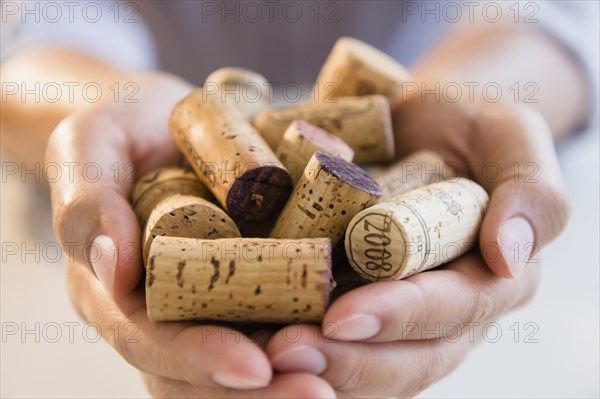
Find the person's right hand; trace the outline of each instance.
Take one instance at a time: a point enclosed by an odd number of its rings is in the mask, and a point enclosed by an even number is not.
[[[131,364],[142,372],[151,395],[158,397],[336,397],[330,385],[319,377],[306,374],[273,375],[269,360],[257,342],[233,329],[197,323],[153,323],[147,318],[143,285],[139,283],[142,272],[140,243],[141,232],[127,199],[135,178],[158,166],[177,164],[182,158],[167,131],[168,117],[175,103],[191,90],[191,86],[173,77],[162,74],[143,75],[133,83],[139,87],[137,103],[107,102],[82,108],[62,121],[50,137],[46,153],[46,162],[59,168],[62,177],[51,180],[53,218],[56,234],[69,258],[66,267],[67,284],[73,304],[83,319],[97,326],[105,339]]]

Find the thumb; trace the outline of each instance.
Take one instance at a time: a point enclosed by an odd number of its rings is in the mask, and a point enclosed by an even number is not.
[[[489,206],[480,231],[480,249],[487,264],[497,275],[507,277],[517,277],[529,262],[536,263],[532,256],[543,246],[559,235],[566,225],[570,214],[570,205],[555,152],[551,133],[546,123],[538,113],[528,109],[487,109],[479,119],[477,128],[488,136],[477,153],[482,155],[482,165],[494,165],[500,173],[490,173],[490,168],[480,168],[476,180],[483,184],[491,194]]]
[[[142,273],[140,250],[141,235],[139,226],[131,208],[124,196],[108,186],[99,185],[88,189],[73,200],[64,200],[56,203],[53,217],[56,234],[67,254],[69,260],[89,266],[108,293],[116,297],[128,294],[137,286]]]
[[[137,286],[142,272],[140,252],[140,239],[141,233],[134,214],[126,198],[130,188],[129,180],[133,166],[128,157],[127,142],[122,130],[114,120],[103,116],[101,112],[87,112],[72,115],[59,124],[49,139],[46,155],[46,163],[51,163],[62,170],[61,177],[50,182],[55,232],[69,260],[90,266],[106,290],[116,297],[127,294]]]
[[[490,268],[498,275],[506,277],[518,277],[528,263],[538,263],[533,255],[543,246],[557,236],[565,226],[569,216],[569,207],[567,198],[563,191],[551,185],[539,182],[534,184],[506,182],[495,189],[491,197],[488,209],[480,231],[480,247],[483,257]]]

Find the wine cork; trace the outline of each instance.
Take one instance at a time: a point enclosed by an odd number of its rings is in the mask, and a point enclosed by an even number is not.
[[[381,185],[383,192],[380,202],[386,201],[407,192],[426,185],[436,183],[456,175],[445,163],[442,157],[433,151],[424,150],[413,153],[393,164],[383,173],[379,175],[375,175],[375,180]]]
[[[198,178],[194,172],[180,167],[165,167],[153,170],[141,177],[134,187],[131,197],[132,206],[141,229],[143,230],[152,210],[164,199],[174,194],[191,195],[211,200],[215,198],[206,187]]]
[[[166,237],[157,237],[151,247],[146,277],[146,298],[148,317],[154,321],[173,320],[210,319],[214,320],[274,323],[315,322],[321,321],[329,301],[329,282],[331,271],[331,245],[329,239],[285,240],[234,238],[212,240]]]
[[[266,110],[256,115],[254,119],[254,125],[272,148],[277,148],[285,131],[293,120],[302,120],[321,128],[340,138],[351,147],[354,152],[354,162],[358,163],[383,162],[391,161],[394,156],[394,144],[389,101],[383,96],[376,95],[372,96],[338,98],[336,103],[315,103],[311,102],[284,108]]]
[[[202,90],[195,90],[176,105],[170,119],[169,126],[171,134],[180,149],[189,160],[198,176],[209,189],[227,212],[237,222],[261,222],[274,217],[283,207],[293,188],[289,174],[259,134],[244,120],[227,105],[203,97]]]
[[[278,147],[275,153],[279,159],[290,173],[294,185],[298,182],[305,168],[313,154],[319,151],[328,153],[345,160],[351,162],[354,156],[354,152],[344,141],[322,129],[303,121],[293,121],[286,130]]]
[[[356,96],[380,94],[392,99],[400,91],[402,83],[410,81],[411,77],[409,71],[388,55],[364,42],[350,37],[343,37],[338,39],[318,75],[316,88],[320,91],[314,93],[318,101],[330,101],[334,98],[349,96]]]
[[[257,113],[267,108],[272,99],[272,89],[270,84],[266,78],[257,72],[248,69],[236,67],[225,67],[212,72],[206,79],[203,86],[204,92],[216,98],[221,102],[226,102],[231,105],[243,115],[243,117],[249,120]]]
[[[198,238],[208,239],[237,237],[241,235],[236,225],[226,213],[216,205],[200,197],[176,194],[166,198],[157,205],[150,215],[143,234],[143,259],[145,265],[153,239],[159,236]]]
[[[353,164],[326,153],[318,152],[313,155],[303,175],[294,190],[293,194],[276,221],[269,237],[295,239],[304,238],[329,237],[333,245],[339,241],[354,215],[378,201],[381,195],[381,188],[364,170]]]
[[[465,178],[457,178],[416,189],[386,202],[382,202],[356,215],[350,224],[346,233],[345,246],[350,264],[361,276],[372,281],[397,280],[448,262],[467,252],[476,239],[489,199],[484,189],[475,183]]]

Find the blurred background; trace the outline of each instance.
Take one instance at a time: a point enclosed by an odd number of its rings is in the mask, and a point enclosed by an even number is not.
[[[475,398],[502,397],[600,397],[600,294],[599,210],[600,171],[597,109],[596,118],[587,130],[563,143],[557,149],[573,205],[572,217],[564,233],[542,251],[544,274],[543,283],[533,302],[520,311],[512,313],[489,328],[486,339],[454,373],[419,396],[425,398],[471,397]],[[148,395],[138,373],[101,340],[93,326],[82,323],[69,304],[63,273],[63,259],[52,229],[48,189],[36,172],[24,177],[22,173],[12,174],[13,168],[23,166],[2,152],[2,178],[0,184],[0,239],[2,246],[0,274],[0,315],[2,330],[0,346],[0,397],[5,398],[142,398]],[[108,58],[120,58],[122,64],[138,66],[157,56],[145,47],[140,60],[117,43]],[[16,28],[7,26],[3,15],[3,46],[8,33],[14,33]],[[146,39],[131,40],[146,47]],[[2,1],[4,13],[9,2]],[[597,44],[598,36],[589,39]],[[325,54],[330,46],[322,46]],[[76,30],[64,34],[76,35]],[[408,45],[406,40],[396,45]]]

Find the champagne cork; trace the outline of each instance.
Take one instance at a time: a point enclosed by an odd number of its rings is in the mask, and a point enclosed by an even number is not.
[[[394,144],[389,101],[384,96],[375,95],[371,96],[338,98],[336,103],[306,103],[284,108],[266,110],[256,115],[254,119],[254,125],[272,148],[277,148],[285,131],[293,120],[302,120],[321,128],[340,138],[351,147],[354,152],[354,161],[359,164],[391,161],[394,156]]]
[[[293,188],[290,175],[258,133],[244,120],[226,104],[220,103],[209,98],[203,98],[202,90],[195,90],[177,104],[171,116],[169,126],[171,134],[180,149],[191,163],[196,173],[231,217],[237,222],[262,222],[274,217],[283,207]]]
[[[346,233],[345,247],[351,266],[363,277],[371,281],[392,280],[401,279],[451,261],[468,251],[476,239],[489,199],[484,189],[475,183],[465,178],[457,178],[416,189],[386,202],[382,202],[356,215],[350,224]]]
[[[410,72],[388,55],[364,42],[350,37],[343,37],[338,39],[320,72],[317,79],[317,86],[318,91],[315,95],[318,101],[331,101],[332,98],[378,94],[384,95],[390,99],[399,92],[403,83],[411,80]]]
[[[446,165],[442,157],[433,151],[423,150],[413,153],[393,164],[386,171],[379,175],[375,175],[375,180],[381,185],[383,192],[380,202],[386,201],[407,192],[426,185],[436,183],[451,177],[455,175],[451,169]]]
[[[319,151],[328,153],[345,160],[351,162],[354,156],[354,152],[344,141],[322,129],[303,121],[293,121],[286,130],[278,147],[275,153],[290,173],[294,185],[298,182],[305,168],[313,154]]]
[[[243,115],[243,117],[249,120],[257,113],[267,108],[272,99],[272,90],[271,86],[265,77],[258,73],[248,69],[236,67],[225,67],[212,72],[206,79],[203,86],[203,90],[210,95],[215,97],[219,102],[226,102],[231,105]]]
[[[143,234],[143,259],[145,265],[153,239],[158,236],[184,237],[209,239],[218,238],[240,237],[240,233],[236,225],[226,213],[216,205],[200,197],[176,194],[166,198],[157,205],[150,215]]]
[[[131,197],[132,206],[141,229],[143,230],[152,210],[164,199],[174,194],[192,195],[210,200],[214,198],[210,192],[198,178],[194,172],[180,167],[165,167],[150,171],[139,179],[134,188]]]
[[[285,240],[236,238],[210,240],[168,237],[157,237],[152,244],[146,276],[146,304],[149,318],[153,321],[207,319],[215,320],[274,323],[315,322],[321,321],[329,301],[329,283],[331,271],[331,245],[328,239]]]
[[[378,201],[381,195],[381,188],[364,170],[353,164],[326,153],[318,152],[313,155],[291,197],[276,221],[269,237],[276,238],[287,238],[291,239],[325,237],[329,237],[334,246],[343,235],[349,223],[356,214]]]

